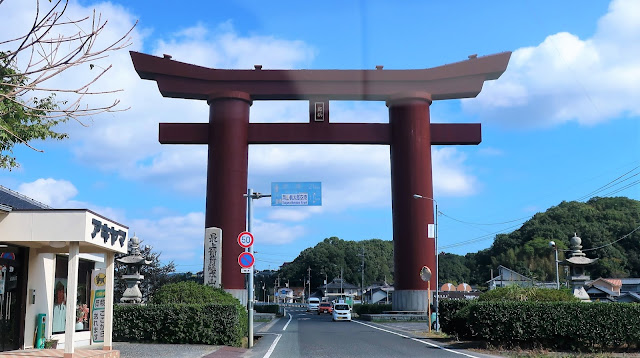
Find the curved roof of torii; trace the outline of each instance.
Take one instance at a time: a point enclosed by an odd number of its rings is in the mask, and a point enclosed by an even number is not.
[[[481,91],[484,81],[498,79],[506,69],[512,52],[505,52],[481,57],[471,56],[468,60],[426,69],[398,70],[377,69],[373,70],[271,70],[263,69],[259,66],[252,70],[218,69],[204,67],[172,60],[171,56],[159,57],[132,51],[130,53],[135,69],[142,79],[155,80],[163,97],[207,100],[210,94],[232,91],[248,93],[252,100],[294,100],[323,98],[331,100],[387,100],[399,94],[418,92],[430,94],[432,100],[438,100],[475,97]]]

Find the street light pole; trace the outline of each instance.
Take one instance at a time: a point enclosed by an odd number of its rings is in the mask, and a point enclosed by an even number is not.
[[[435,205],[435,218],[434,229],[435,261],[435,281],[436,285],[435,290],[434,308],[436,312],[436,317],[435,321],[436,325],[435,330],[439,332],[439,311],[438,307],[439,301],[438,295],[439,287],[439,277],[438,238],[438,204],[436,200],[432,198],[427,197],[417,194],[413,194],[414,199],[427,199],[432,201]]]

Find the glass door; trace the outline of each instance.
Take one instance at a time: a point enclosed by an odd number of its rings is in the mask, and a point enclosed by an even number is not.
[[[25,278],[23,272],[26,265],[24,263],[24,249],[4,244],[0,244],[0,351],[16,350],[20,348],[22,344],[24,325],[24,309],[26,305],[24,289]]]

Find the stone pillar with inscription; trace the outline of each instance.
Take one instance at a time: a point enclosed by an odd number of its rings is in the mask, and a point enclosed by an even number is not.
[[[204,250],[204,265],[203,269],[204,273],[204,284],[214,287],[219,288],[221,287],[222,255],[222,229],[215,227],[210,227],[205,229]]]

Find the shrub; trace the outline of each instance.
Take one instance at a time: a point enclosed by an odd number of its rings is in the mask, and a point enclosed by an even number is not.
[[[222,304],[240,304],[240,301],[222,289],[209,286],[190,281],[184,281],[182,282],[167,284],[159,288],[154,294],[150,302],[153,304],[209,304],[213,303]]]
[[[126,341],[153,342],[175,344],[203,344],[240,346],[247,331],[247,317],[246,313],[239,304],[161,304],[159,305],[115,305],[114,310],[114,341]]]
[[[619,303],[527,302],[492,301],[494,302],[479,302],[468,306],[468,323],[472,332],[477,338],[485,340],[492,345],[506,347],[559,349],[577,351],[604,351],[625,348],[631,350],[640,348],[640,305]]]
[[[470,300],[463,300],[441,299],[439,302],[439,321],[442,331],[459,339],[466,338],[471,334],[466,324],[467,319],[465,314],[468,314],[468,310],[464,313],[460,315],[457,314],[466,307],[474,302]]]
[[[254,305],[254,308],[257,313],[271,313],[278,314],[279,312],[279,305],[275,304],[270,304],[268,305]]]
[[[386,311],[392,311],[392,304],[355,304],[353,307],[353,311],[359,315],[364,314],[380,314]]]
[[[240,346],[243,337],[247,335],[248,329],[247,311],[238,299],[221,289],[208,286],[189,281],[163,285],[154,294],[149,304],[145,306],[135,305],[116,305],[114,309],[114,340],[168,343],[214,344]]]
[[[486,292],[482,294],[478,297],[478,301],[495,301],[499,300],[506,301],[525,301],[548,302],[579,302],[580,300],[572,294],[571,290],[567,289],[552,289],[533,287],[521,287],[517,285],[509,285],[511,286],[497,288]]]

